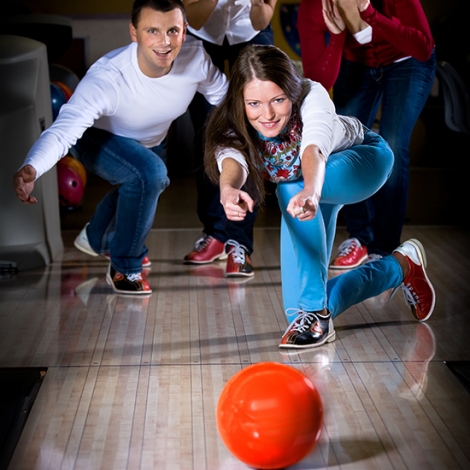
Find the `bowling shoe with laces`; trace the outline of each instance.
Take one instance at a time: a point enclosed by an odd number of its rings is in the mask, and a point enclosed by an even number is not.
[[[74,245],[78,250],[82,251],[82,252],[92,256],[98,256],[99,254],[95,252],[89,243],[86,230],[89,223],[87,223],[83,229],[81,231],[74,241]]]
[[[225,277],[250,277],[254,276],[254,271],[248,251],[244,246],[233,240],[227,240],[228,257],[225,272]]]
[[[420,321],[425,321],[432,315],[435,305],[435,292],[425,270],[427,263],[424,247],[417,239],[410,239],[395,249],[393,253],[399,253],[405,257],[410,270],[400,286],[403,292],[405,300],[409,305],[414,316]]]
[[[209,235],[205,235],[196,241],[194,249],[184,257],[184,262],[190,264],[207,264],[217,260],[223,260],[227,258],[227,255],[225,251],[225,244],[217,240],[213,237]]]
[[[357,238],[351,238],[344,241],[339,247],[339,252],[330,265],[330,269],[337,270],[342,270],[351,269],[359,266],[365,262],[368,256],[367,247],[361,245],[361,244]]]
[[[317,347],[335,340],[335,332],[333,322],[331,318],[331,314],[324,315],[323,311],[319,312],[307,312],[299,309],[297,317],[290,324],[282,337],[279,347],[284,348],[306,348]]]
[[[135,273],[126,275],[119,272],[110,264],[107,271],[106,280],[108,284],[112,286],[114,292],[121,294],[134,295],[148,295],[152,294],[152,290],[147,280],[143,277],[141,273]]]

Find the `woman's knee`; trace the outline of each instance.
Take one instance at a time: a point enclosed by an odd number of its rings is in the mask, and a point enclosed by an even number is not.
[[[387,179],[390,175],[395,164],[395,158],[393,150],[387,141],[377,134],[369,132],[366,137],[364,144],[370,149],[370,154],[374,161],[374,166],[377,172],[384,175]]]
[[[395,159],[394,153],[391,149],[389,145],[384,146],[379,152],[378,159],[378,164],[386,178],[388,179],[393,171]]]

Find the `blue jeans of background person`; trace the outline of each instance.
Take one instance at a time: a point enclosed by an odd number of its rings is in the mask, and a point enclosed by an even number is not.
[[[366,292],[379,292],[388,281],[382,279],[372,287],[363,282],[364,289],[358,289],[361,282],[339,283],[340,289],[329,294],[328,266],[335,235],[337,215],[343,205],[355,203],[370,197],[383,185],[389,176],[393,165],[394,156],[387,142],[375,133],[367,131],[363,143],[330,155],[327,162],[324,182],[318,212],[312,220],[302,221],[288,214],[286,208],[291,198],[304,188],[304,179],[278,183],[276,193],[282,213],[281,232],[281,269],[283,302],[287,317],[290,322],[298,314],[288,309],[301,309],[305,311],[320,311],[326,307],[336,316],[349,306],[364,300],[363,296]],[[340,276],[353,276],[358,270],[357,279],[362,275],[358,268]]]
[[[381,67],[373,68],[343,60],[340,72],[333,89],[333,98],[338,114],[357,116],[366,127],[372,127],[381,103],[380,128],[379,133],[389,144],[395,155],[395,162],[391,176],[382,188],[374,196],[360,203],[346,206],[342,211],[350,237],[355,237],[364,245],[368,247],[368,254],[375,253],[382,255],[390,254],[395,247],[399,245],[407,208],[409,184],[409,149],[412,132],[430,93],[434,79],[436,68],[435,51],[429,60],[424,63],[412,58]]]
[[[148,149],[135,140],[118,136],[97,128],[89,128],[75,146],[79,159],[88,171],[99,176],[114,186],[99,203],[87,228],[87,234],[90,245],[97,253],[110,253],[112,266],[119,272],[126,274],[142,272],[142,260],[148,251],[144,244],[153,224],[158,198],[169,183],[165,161],[166,155],[164,145]]]
[[[212,107],[207,101],[202,94],[197,93],[189,107],[189,111],[195,134],[194,147],[194,152],[196,172],[197,198],[197,211],[199,219],[203,225],[203,230],[206,235],[211,235],[219,241],[224,243],[231,238],[247,248],[249,253],[253,253],[253,229],[258,211],[257,206],[252,213],[248,212],[244,220],[237,222],[229,221],[226,217],[223,207],[220,202],[220,196],[219,187],[210,182],[205,173],[203,162],[204,153],[203,148],[203,130],[208,115]],[[221,46],[203,40],[205,49],[212,59],[213,63],[223,72],[225,68],[225,61],[228,61],[230,69],[241,51],[247,44],[274,44],[274,38],[271,24],[266,29],[262,30],[250,41],[233,45],[229,45],[226,39]]]

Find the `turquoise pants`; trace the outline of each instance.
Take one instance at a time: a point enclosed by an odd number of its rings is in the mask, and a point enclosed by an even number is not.
[[[315,218],[306,222],[302,222],[288,214],[286,209],[290,199],[304,187],[303,179],[278,183],[276,192],[282,213],[281,230],[281,268],[283,301],[288,323],[296,317],[295,311],[288,315],[288,309],[301,309],[305,311],[319,311],[326,307],[334,318],[351,306],[371,297],[378,295],[387,289],[399,286],[403,279],[402,270],[397,260],[391,255],[364,265],[328,280],[328,267],[335,235],[338,212],[344,205],[359,202],[371,196],[386,182],[393,165],[394,157],[389,145],[377,134],[367,131],[362,144],[330,155],[326,167],[325,179],[318,211]]]

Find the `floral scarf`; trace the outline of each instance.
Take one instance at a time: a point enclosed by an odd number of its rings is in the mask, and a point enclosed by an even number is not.
[[[302,132],[302,126],[298,115],[293,115],[285,129],[277,136],[273,138],[266,138],[258,132],[258,150],[264,162],[264,177],[269,180],[275,183],[285,181],[298,179],[301,175],[300,152],[300,147]]]

